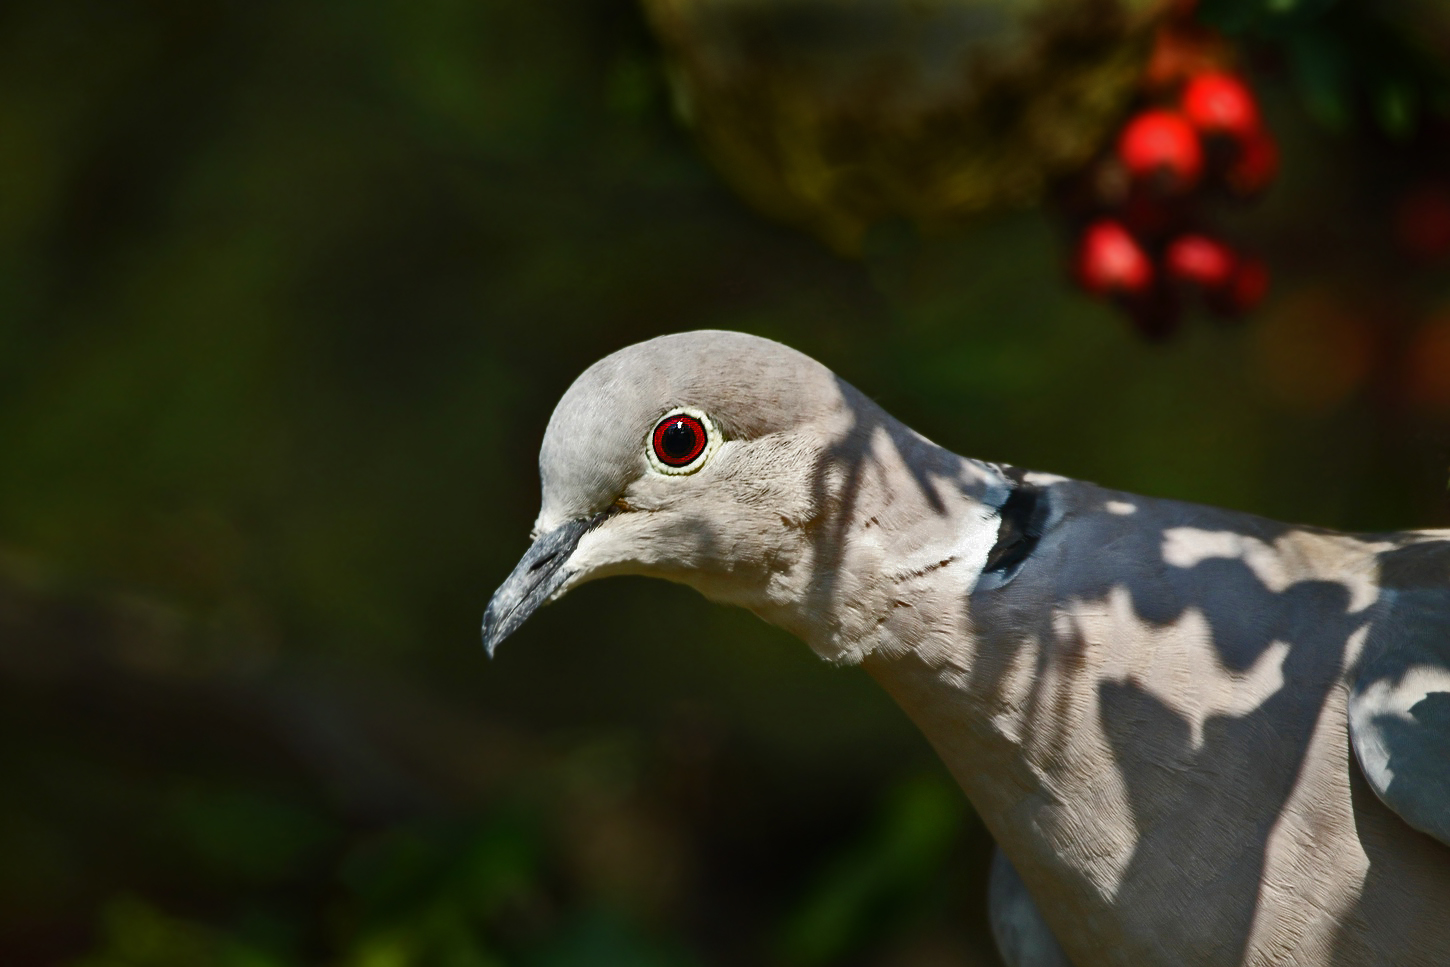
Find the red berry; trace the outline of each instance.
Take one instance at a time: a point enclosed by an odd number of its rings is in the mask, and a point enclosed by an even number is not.
[[[1168,274],[1175,279],[1200,287],[1206,291],[1218,291],[1229,283],[1234,274],[1238,261],[1234,252],[1224,243],[1203,235],[1195,234],[1185,234],[1173,240],[1164,251],[1164,266]]]
[[[1259,193],[1273,180],[1278,168],[1279,156],[1276,144],[1268,133],[1260,129],[1241,143],[1238,156],[1224,176],[1231,190],[1242,196],[1249,196]]]
[[[1400,246],[1411,256],[1421,259],[1430,260],[1450,252],[1450,185],[1429,183],[1410,190],[1400,200],[1395,217],[1395,234]]]
[[[1130,295],[1146,291],[1152,283],[1153,269],[1150,260],[1135,238],[1118,222],[1105,219],[1091,224],[1084,232],[1079,242],[1075,267],[1078,280],[1086,290],[1096,295]]]
[[[1258,305],[1267,293],[1271,281],[1267,266],[1260,260],[1251,258],[1243,261],[1235,272],[1230,287],[1234,304],[1243,312]]]
[[[1181,100],[1182,115],[1204,136],[1223,135],[1244,143],[1257,133],[1262,124],[1254,97],[1245,84],[1233,74],[1221,72],[1210,72],[1194,77],[1184,88]]]
[[[1259,304],[1267,293],[1270,278],[1267,266],[1260,260],[1253,258],[1245,258],[1240,261],[1228,283],[1210,296],[1209,306],[1223,315],[1237,315],[1247,312]]]
[[[1401,390],[1410,402],[1433,412],[1450,415],[1450,314],[1442,311],[1434,316],[1414,335],[1404,356],[1405,373],[1399,382]]]
[[[1203,151],[1196,130],[1180,115],[1171,111],[1154,109],[1142,112],[1128,122],[1119,137],[1118,154],[1131,176],[1165,192],[1187,191],[1197,183],[1203,168]]]

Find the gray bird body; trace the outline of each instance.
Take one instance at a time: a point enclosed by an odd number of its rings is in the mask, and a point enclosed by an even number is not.
[[[1426,965],[1450,963],[1450,547],[1450,531],[1357,536],[1275,523],[1245,514],[1135,495],[960,457],[914,433],[818,363],[777,343],[733,333],[706,332],[664,337],[615,353],[582,374],[554,411],[541,452],[543,499],[534,548],[491,603],[484,628],[490,650],[535,608],[588,579],[631,572],[680,581],[793,632],[827,660],[864,666],[914,720],[963,788],[1018,874],[1041,920],[1000,868],[993,881],[997,936],[1044,921],[1074,965]],[[651,429],[680,409],[706,414],[718,438],[690,471],[660,472],[649,453]]]

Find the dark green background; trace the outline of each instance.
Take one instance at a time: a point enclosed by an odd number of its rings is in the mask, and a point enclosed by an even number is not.
[[[421,0],[374,2],[19,0],[0,12],[0,953],[6,965],[391,965],[991,964],[981,893],[988,845],[980,826],[904,716],[859,671],[828,668],[788,636],[674,586],[627,578],[590,585],[543,612],[487,662],[477,632],[487,597],[523,551],[538,499],[535,452],[554,400],[589,362],[636,339],[704,326],[776,337],[822,360],[919,430],[962,453],[1298,521],[1358,529],[1445,524],[1450,438],[1446,414],[1403,393],[1415,332],[1450,306],[1444,263],[1417,264],[1393,244],[1394,209],[1403,191],[1447,163],[1440,135],[1364,125],[1315,122],[1298,75],[1271,48],[1257,77],[1285,153],[1282,178],[1263,205],[1222,219],[1272,261],[1275,294],[1240,328],[1195,319],[1182,339],[1151,347],[1065,282],[1063,239],[1049,211],[996,215],[935,240],[883,225],[855,263],[744,208],[673,121],[646,27],[625,0]]]

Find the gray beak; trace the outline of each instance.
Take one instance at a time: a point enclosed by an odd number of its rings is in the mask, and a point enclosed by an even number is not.
[[[582,537],[600,523],[606,515],[600,514],[593,517],[570,521],[539,537],[528,550],[513,571],[494,594],[484,614],[482,625],[482,640],[487,652],[491,658],[497,645],[519,628],[574,572],[565,566]]]

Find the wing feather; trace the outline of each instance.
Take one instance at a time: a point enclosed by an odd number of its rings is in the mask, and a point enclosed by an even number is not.
[[[1372,633],[1351,685],[1348,711],[1351,740],[1360,767],[1379,798],[1410,825],[1450,846],[1450,541],[1428,541],[1389,551],[1381,560],[1382,581],[1390,606]]]

